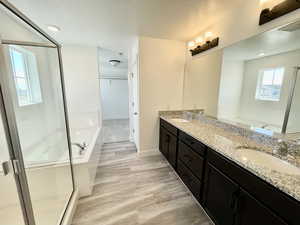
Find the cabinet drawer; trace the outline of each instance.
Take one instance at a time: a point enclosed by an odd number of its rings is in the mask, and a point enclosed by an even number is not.
[[[233,162],[213,150],[208,149],[208,154],[207,156],[209,163],[213,165],[240,185],[244,189],[252,195],[256,199],[275,213],[288,222],[289,225],[298,225],[300,220],[300,214],[295,214],[295,212],[300,212],[300,203],[297,201],[265,181]]]
[[[182,180],[190,190],[197,199],[201,198],[200,197],[200,193],[201,183],[199,179],[195,176],[192,173],[182,162],[178,161],[177,164],[177,169],[178,173]]]
[[[201,155],[204,156],[206,152],[206,146],[194,138],[181,131],[179,133],[179,139],[183,142],[189,146],[195,150],[193,151],[195,151]]]
[[[166,129],[171,133],[176,136],[178,136],[178,129],[172,125],[170,124],[166,121],[162,119],[160,119],[160,125]]]
[[[180,141],[179,140],[178,151],[178,160],[181,160],[185,165],[191,169],[194,174],[195,175],[200,179],[202,178],[203,172],[204,160],[200,155],[196,153],[188,146]]]

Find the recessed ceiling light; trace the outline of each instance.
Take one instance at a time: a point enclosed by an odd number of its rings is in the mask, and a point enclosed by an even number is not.
[[[54,25],[49,25],[47,26],[48,30],[55,32],[59,32],[61,30],[58,26]]]
[[[257,55],[261,57],[264,56],[266,55],[264,54],[266,53],[262,52]]]

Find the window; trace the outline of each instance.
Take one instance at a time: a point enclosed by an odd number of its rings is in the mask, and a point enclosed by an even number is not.
[[[279,101],[280,99],[281,89],[283,81],[284,73],[284,69],[285,68],[282,67],[278,68],[264,69],[260,71],[257,84],[256,93],[256,99],[258,100],[271,101]]]
[[[38,72],[37,63],[35,55],[31,52],[25,49],[15,46],[10,46],[9,49],[10,56],[14,82],[19,106],[23,106],[41,103],[42,101],[41,91]]]

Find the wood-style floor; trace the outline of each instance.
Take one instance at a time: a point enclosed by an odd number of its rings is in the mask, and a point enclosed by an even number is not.
[[[209,219],[191,196],[189,192],[177,177],[166,161],[159,152],[152,152],[137,154],[134,144],[128,142],[115,143],[105,144],[102,150],[101,159],[98,167],[97,178],[92,196],[80,199],[78,207],[73,221],[73,225],[212,225]]]
[[[130,134],[129,125],[129,119],[114,119],[112,120],[104,120],[103,123],[103,141],[104,143],[108,143],[124,141],[128,141],[129,139],[129,132]]]

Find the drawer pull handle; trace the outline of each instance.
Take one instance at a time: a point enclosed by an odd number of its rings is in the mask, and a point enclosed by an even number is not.
[[[230,208],[233,209],[233,212],[236,213],[238,208],[238,207],[239,191],[235,191],[234,193],[233,191],[230,201]]]

